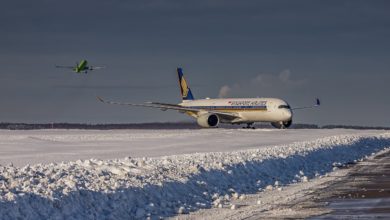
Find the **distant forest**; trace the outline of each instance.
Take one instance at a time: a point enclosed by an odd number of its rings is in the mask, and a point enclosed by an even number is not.
[[[97,124],[75,123],[42,123],[38,124],[34,123],[4,123],[0,123],[0,129],[13,130],[24,130],[47,129],[81,129],[100,130],[123,129],[202,129],[194,122],[186,122],[164,123],[160,122],[154,123],[134,123],[112,124]],[[360,126],[338,125],[330,125],[320,126],[313,124],[294,124],[288,129],[335,129],[337,128],[367,130],[369,129],[382,130],[390,130],[390,127],[378,127]],[[270,124],[266,123],[258,123],[254,125],[257,128],[273,128]],[[241,128],[243,125],[236,125],[220,124],[219,128],[220,127],[225,128]]]

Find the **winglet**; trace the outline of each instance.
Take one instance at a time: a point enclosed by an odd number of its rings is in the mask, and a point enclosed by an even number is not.
[[[314,106],[320,106],[320,102],[319,98],[316,98],[316,105]]]

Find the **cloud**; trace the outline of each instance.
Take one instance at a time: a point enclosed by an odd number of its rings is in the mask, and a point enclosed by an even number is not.
[[[225,85],[221,87],[219,93],[218,97],[220,98],[224,98],[228,96],[228,95],[231,90],[230,86],[226,85]]]
[[[248,81],[242,81],[244,82],[234,84],[233,86],[227,85],[222,86],[219,91],[219,98],[225,98],[231,96],[239,91],[248,90],[255,90],[255,91],[260,89],[265,90],[275,90],[276,87],[279,90],[289,90],[300,87],[307,83],[307,79],[293,79],[291,71],[288,69],[286,69],[277,74],[262,73],[253,78]]]

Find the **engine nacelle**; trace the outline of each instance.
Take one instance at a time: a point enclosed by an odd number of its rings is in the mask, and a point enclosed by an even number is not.
[[[217,127],[220,121],[218,116],[215,114],[206,114],[208,113],[200,115],[197,119],[197,122],[199,126],[207,128],[213,127]]]

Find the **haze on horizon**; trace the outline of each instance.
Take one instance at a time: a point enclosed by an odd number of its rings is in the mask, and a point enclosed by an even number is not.
[[[359,125],[370,126],[390,126],[388,114],[390,110],[390,73],[390,2],[384,0],[368,1],[355,0],[325,1],[314,0],[238,1],[204,1],[164,1],[160,0],[144,1],[91,1],[51,1],[47,0],[25,1],[13,1],[5,0],[0,8],[0,97],[1,101],[0,122],[60,122],[121,123],[171,121],[189,121],[189,117],[176,112],[166,112],[150,109],[105,105],[96,100],[97,95],[113,100],[133,102],[156,101],[172,103],[178,103],[180,99],[175,70],[178,66],[182,67],[195,98],[216,97],[277,97],[287,100],[291,106],[311,105],[318,96],[322,101],[322,107],[315,110],[304,110],[294,113],[294,123]],[[91,65],[102,65],[108,67],[85,75],[54,68],[55,65],[73,65],[81,59],[87,59]]]

